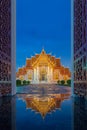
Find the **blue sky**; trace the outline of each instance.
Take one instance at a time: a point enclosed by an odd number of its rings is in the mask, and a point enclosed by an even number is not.
[[[46,51],[47,53],[51,53],[50,52],[57,57],[60,57],[61,59],[62,64],[67,67],[71,67],[71,17],[70,19],[71,11],[70,4],[71,6],[70,0],[18,0],[16,1],[17,7],[17,13],[16,18],[17,22],[16,35],[17,33],[16,46],[16,69],[18,69],[18,67],[21,67],[26,64],[25,63],[27,57],[30,57],[35,55],[35,53],[40,53],[43,47]]]

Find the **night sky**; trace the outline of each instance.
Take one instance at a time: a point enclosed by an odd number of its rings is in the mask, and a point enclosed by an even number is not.
[[[71,5],[70,0],[17,0],[16,2],[17,6],[16,15],[17,25],[16,32],[17,36],[16,43],[16,69],[18,69],[18,67],[23,67],[21,66],[25,65],[26,58],[30,58],[30,57],[35,55],[35,53],[40,53],[43,47],[45,49],[47,53],[52,53],[53,56],[60,57],[63,65],[71,68],[71,15]]]

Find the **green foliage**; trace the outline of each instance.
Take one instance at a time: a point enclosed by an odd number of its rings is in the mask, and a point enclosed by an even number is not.
[[[61,85],[67,86],[71,86],[71,79],[67,80],[65,83],[65,80],[60,80],[62,81],[58,80],[57,83],[58,85],[63,86]]]
[[[17,86],[21,86],[21,80],[16,80],[16,84]]]
[[[67,83],[70,87],[71,85],[71,80],[67,80]]]
[[[58,79],[57,84],[60,84],[62,82],[59,80]]]
[[[23,85],[26,85],[27,81],[25,79],[23,82]]]
[[[64,85],[65,83],[65,81],[63,80],[61,80],[61,85]]]
[[[16,79],[16,85],[19,86],[23,86],[31,84],[30,83],[30,81],[23,80],[25,81],[21,82],[22,81],[18,79],[17,81]]]
[[[28,86],[30,83],[30,81],[27,81]]]

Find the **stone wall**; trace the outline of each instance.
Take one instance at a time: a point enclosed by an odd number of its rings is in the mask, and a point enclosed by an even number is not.
[[[12,86],[13,82],[13,78],[12,73],[13,72],[12,67],[13,67],[12,60],[13,55],[12,50],[13,52],[12,48],[13,44],[12,40],[13,42],[13,38],[15,35],[13,37],[13,32],[16,33],[13,31],[12,22],[12,16],[13,12],[12,7],[13,9],[12,5],[14,0],[0,0],[0,96],[12,95],[13,85]],[[13,59],[15,62],[15,55],[14,53],[14,59]],[[15,47],[15,43],[14,41],[14,45]],[[15,68],[14,66],[14,70],[15,72]],[[15,19],[15,16],[14,17]],[[15,76],[15,73],[14,74]],[[15,81],[15,78],[14,79]],[[14,85],[15,87],[15,84]]]
[[[78,95],[85,96],[87,95],[87,0],[74,0],[74,93]]]

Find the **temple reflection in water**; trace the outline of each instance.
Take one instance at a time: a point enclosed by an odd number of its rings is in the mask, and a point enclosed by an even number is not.
[[[26,129],[35,130],[40,128],[43,130],[48,130],[48,128],[51,130],[61,129],[64,130],[86,130],[87,128],[87,100],[83,99],[85,98],[77,97],[71,98],[70,95],[70,93],[67,93],[63,94],[46,94],[40,95],[36,94],[30,95],[32,94],[20,94],[16,96],[18,97],[5,97],[0,99],[0,129],[3,130],[8,130],[6,129],[13,130],[24,130],[24,128]],[[33,122],[33,127],[32,125]]]
[[[50,113],[56,109],[61,109],[61,104],[64,100],[69,99],[69,98],[71,94],[69,93],[65,93],[67,94],[52,94],[45,96],[34,95],[34,96],[31,95],[23,96],[23,99],[26,103],[26,109],[32,108],[30,109],[34,110],[37,114],[37,112],[40,113],[43,118],[45,117],[47,113]]]

